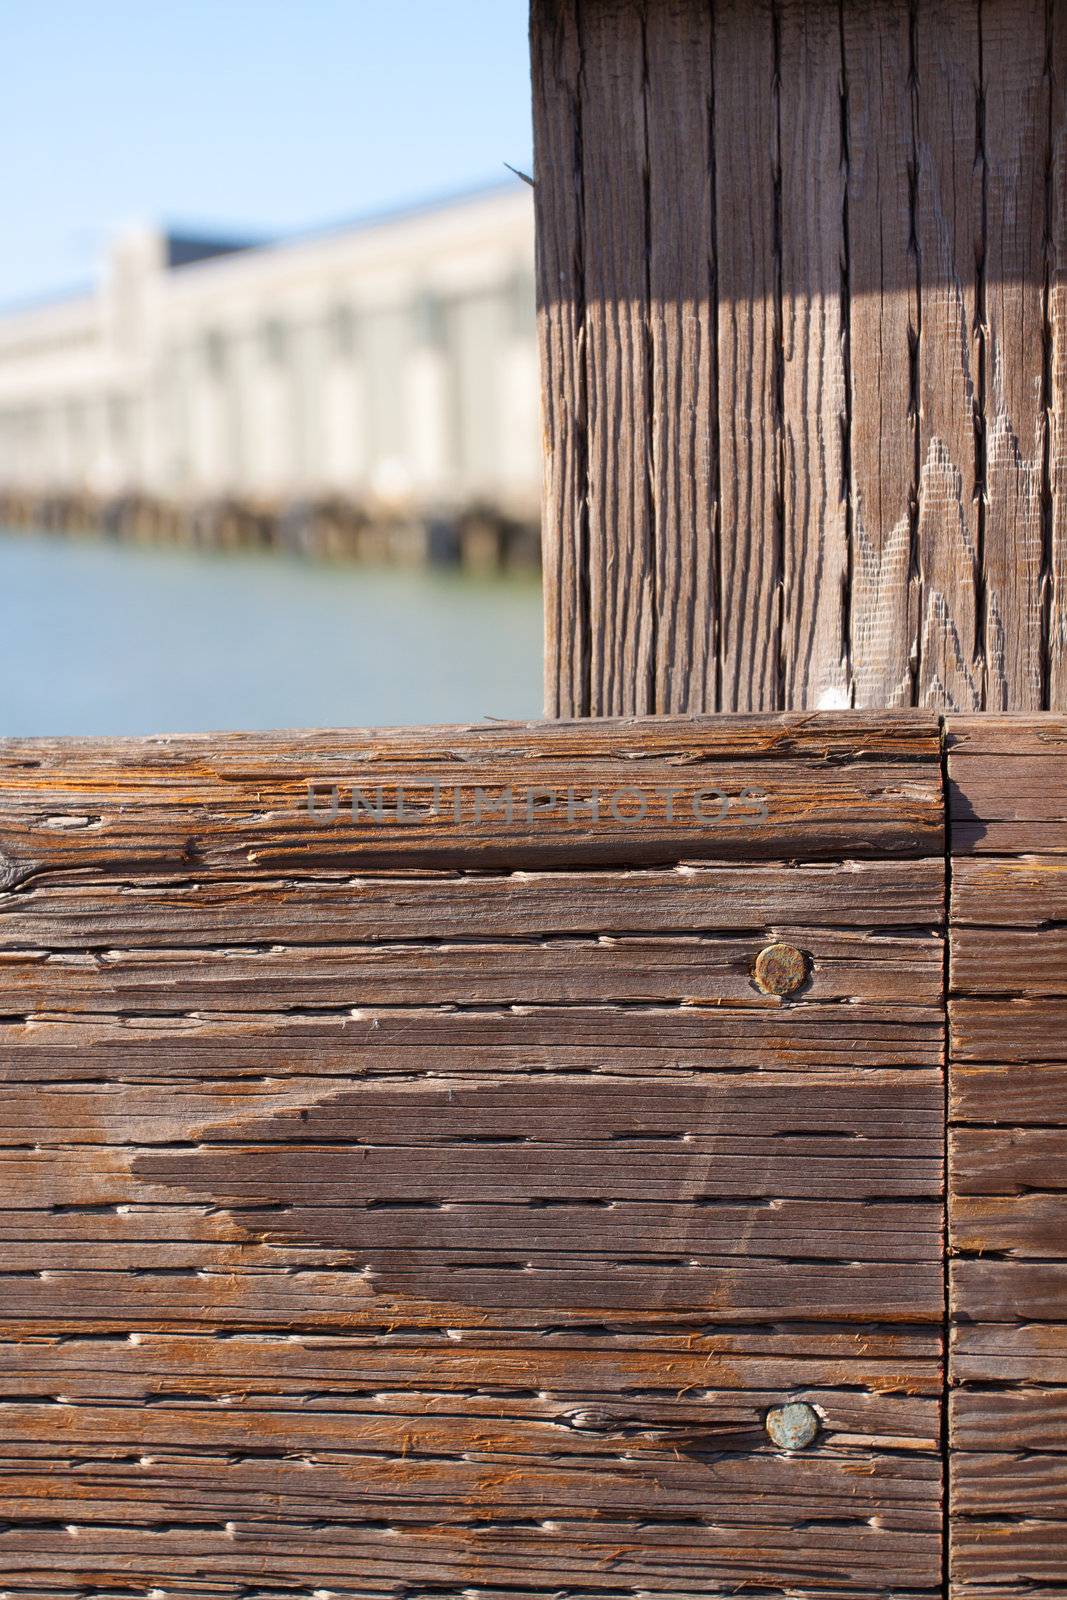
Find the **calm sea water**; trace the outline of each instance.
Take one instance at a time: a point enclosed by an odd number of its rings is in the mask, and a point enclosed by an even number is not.
[[[452,572],[315,564],[272,553],[217,553],[133,546],[110,541],[0,531],[0,735],[131,734],[282,727],[355,726],[539,716],[541,705],[541,595],[533,577],[476,578]]]

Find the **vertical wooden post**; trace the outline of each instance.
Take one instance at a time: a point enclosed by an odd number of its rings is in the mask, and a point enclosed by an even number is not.
[[[546,463],[547,704],[551,714],[917,705],[965,710],[1067,707],[1065,414],[1063,17],[1041,0],[533,0],[532,23]]]

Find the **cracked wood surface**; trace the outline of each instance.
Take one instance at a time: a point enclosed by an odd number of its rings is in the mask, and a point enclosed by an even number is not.
[[[1062,929],[1067,907],[1067,723],[1063,717],[949,718],[947,736],[951,848],[949,1048],[950,1376],[950,1537],[952,1593],[959,1596],[1060,1593],[1067,1582],[1067,1133],[1067,948]]]
[[[532,20],[546,472],[547,707],[554,714],[918,705],[954,711],[1067,709],[1067,507],[1064,165],[1067,142],[1067,32],[1061,7],[1041,0],[722,0],[533,0]]]
[[[713,422],[718,441],[718,514],[719,590],[732,601],[721,608],[719,706],[729,711],[753,711],[778,704],[781,552],[779,503],[781,494],[781,294],[775,223],[779,182],[779,127],[772,0],[721,0],[714,8],[713,55],[715,131],[730,128],[732,159],[715,161],[715,309],[718,360]],[[701,683],[693,685],[687,704],[693,709],[709,704]],[[549,521],[543,535],[549,548],[555,542]],[[720,593],[711,596],[717,609]]]
[[[0,1139],[0,1588],[28,1596],[344,1596],[696,1597],[728,1588],[765,1596],[931,1596],[940,1586],[944,887],[939,730],[932,717],[890,714],[443,730],[112,742],[10,741],[0,749],[0,1075],[8,1109]],[[759,993],[750,975],[757,952],[780,939],[807,953],[807,982],[787,1001]],[[317,822],[306,812],[307,783],[386,790],[385,813]],[[815,1446],[792,1456],[769,1443],[765,1413],[788,1399],[813,1404],[821,1422]],[[548,794],[646,795],[645,816],[572,816]],[[506,787],[541,794],[532,815],[470,811],[478,787],[498,800]],[[751,797],[734,818],[670,814],[710,790]],[[402,824],[396,800],[436,776],[450,799]]]
[[[781,705],[841,707],[849,704],[847,641],[841,615],[848,610],[849,553],[847,435],[847,319],[841,287],[846,186],[840,107],[842,80],[840,8],[836,0],[782,0],[778,8],[778,97],[781,231],[782,499],[781,629],[778,648],[781,662]]]
[[[851,611],[847,620],[853,663],[855,705],[880,707],[912,704],[913,647],[917,632],[918,585],[912,567],[917,418],[912,401],[912,364],[919,333],[917,246],[912,229],[912,185],[916,164],[912,74],[911,11],[894,0],[877,0],[866,6],[841,6],[844,87],[847,94],[846,214],[848,271],[861,288],[849,301],[850,398],[849,408]]]

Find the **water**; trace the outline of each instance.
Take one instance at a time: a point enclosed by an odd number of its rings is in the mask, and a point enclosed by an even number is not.
[[[534,576],[474,577],[456,572],[318,564],[274,553],[231,553],[143,547],[97,539],[0,532],[0,735],[107,735],[322,726],[364,726],[539,716],[541,705],[541,587]]]

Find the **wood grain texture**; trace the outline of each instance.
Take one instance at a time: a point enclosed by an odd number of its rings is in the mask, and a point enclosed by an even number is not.
[[[655,688],[649,708],[672,713],[708,710],[719,706],[718,402],[716,360],[716,232],[713,141],[712,9],[705,0],[660,0],[646,8],[644,31],[648,214],[648,289],[651,353],[651,481],[655,560]]]
[[[1067,1067],[1057,1062],[1022,1063],[1009,1073],[994,1065],[971,1065],[956,1061],[952,1076],[951,1103],[957,1122],[992,1127],[1002,1124],[1018,1128],[1029,1126],[1067,1126]]]
[[[548,0],[534,9],[546,440],[548,706],[586,715],[622,710],[772,710],[785,706],[911,703],[954,711],[1067,709],[1065,594],[1063,194],[1067,105],[1063,18],[1044,0],[871,0],[843,7],[834,0],[655,0]]]
[[[1067,858],[1053,855],[1023,854],[1016,857],[985,856],[963,857],[954,862],[952,879],[953,919],[957,927],[982,926],[988,923],[990,906],[995,907],[996,927],[1001,928],[1052,929],[1067,921]]]
[[[986,511],[983,537],[985,705],[988,710],[1038,711],[1045,704],[1042,671],[1042,586],[1045,447],[1045,245],[1049,123],[1046,21],[1048,10],[1043,0],[997,0],[982,7],[983,93],[985,341],[984,376]]]
[[[851,579],[849,630],[854,666],[854,704],[864,707],[910,705],[913,697],[912,675],[917,665],[918,590],[912,572],[913,518],[916,500],[917,417],[912,394],[912,354],[919,341],[918,274],[912,210],[912,174],[916,165],[910,12],[896,0],[874,0],[870,5],[841,7],[844,83],[848,135],[846,183],[848,273],[861,287],[849,296]]]
[[[667,1599],[740,1589],[761,1596],[933,1596],[941,1579],[944,865],[939,729],[929,716],[853,715],[117,742],[10,741],[0,752],[0,844],[8,871],[0,902],[0,1396],[0,1588],[29,1597],[330,1595]],[[308,780],[422,793],[434,773],[449,790],[539,789],[530,819],[488,811],[335,824],[299,815]],[[718,821],[672,831],[662,795],[710,791],[713,774],[735,794],[739,778],[766,798],[721,853]],[[598,786],[659,794],[657,823],[568,813],[545,799],[555,785],[588,796]],[[778,938],[797,942],[810,963],[806,984],[787,1000],[761,994],[751,981],[755,954]],[[772,1447],[763,1422],[786,1399],[813,1405],[818,1441],[797,1455]]]
[[[1062,927],[1065,904],[1063,857],[1056,854],[1067,813],[1067,725],[1062,717],[949,719],[946,741],[951,809],[949,1163],[950,1310],[951,1317],[950,1506],[951,1572],[956,1595],[987,1595],[1009,1583],[1018,1594],[1049,1592],[1063,1581],[1067,1388],[1067,956]]]
[[[929,1320],[941,1297],[941,1124],[939,1072],[863,1072],[724,1074],[693,1087],[691,1080],[516,1075],[505,1080],[417,1078],[371,1083],[288,1078],[260,1045],[272,1081],[185,1087],[179,1072],[148,1090],[120,1083],[91,1088],[62,1085],[12,1095],[19,1131],[0,1152],[0,1182],[7,1214],[5,1313],[33,1328],[85,1327],[117,1313],[137,1325],[286,1326],[302,1303],[305,1322],[350,1327],[450,1312],[451,1319],[573,1320],[627,1312],[657,1321],[769,1319],[809,1302],[841,1320]],[[900,1103],[910,1107],[910,1131],[900,1130]],[[19,1281],[22,1260],[39,1270]]]
[[[1067,707],[1067,19],[1061,7],[1052,5],[1048,12],[1050,81],[1048,260],[1048,361],[1049,383],[1048,410],[1048,545],[1043,576],[1049,615],[1048,638],[1048,706],[1060,709]]]
[[[205,1010],[319,1009],[325,1006],[680,1003],[775,1008],[782,1002],[757,990],[752,971],[761,941],[717,936],[652,939],[635,937],[525,939],[509,943],[318,945],[114,949],[92,953],[11,952],[0,957],[0,1009],[9,1016],[28,1004],[36,1011],[180,1013]],[[804,992],[816,1001],[895,1002],[907,1007],[937,1004],[942,992],[942,952],[939,938],[884,935],[875,941],[862,934],[786,927],[781,931],[788,942],[803,941],[810,968]]]
[[[327,871],[287,878],[220,876],[203,882],[181,875],[139,874],[134,881],[101,877],[91,885],[53,873],[17,892],[0,892],[0,950],[32,949],[71,950],[235,945],[245,942],[296,945],[382,943],[416,940],[524,939],[566,934],[698,934],[707,929],[749,935],[763,946],[781,938],[787,925],[897,929],[934,926],[945,921],[944,871],[939,858],[909,861],[705,863],[647,869],[529,871],[495,875],[462,872],[349,874]],[[1017,915],[1025,920],[1032,906],[1029,873],[1018,881]],[[973,887],[978,912],[986,891],[980,877]],[[1051,857],[1061,870],[1067,897],[1067,863]],[[962,889],[956,873],[957,915]],[[966,864],[988,869],[988,860]]]
[[[536,169],[535,193],[539,354],[542,374],[543,532],[542,544],[545,608],[545,710],[552,717],[582,715],[589,705],[590,629],[588,585],[588,426],[584,360],[585,306],[579,81],[581,54],[576,13],[570,0],[531,0],[530,27]]]
[[[784,705],[839,708],[852,702],[846,625],[850,563],[846,479],[847,396],[845,299],[843,295],[845,190],[841,105],[843,83],[839,7],[830,0],[782,0],[780,11],[780,87],[782,246],[783,476],[782,648]]]
[[[596,5],[579,7],[581,62],[585,393],[587,408],[588,577],[590,628],[590,684],[588,713],[612,716],[656,711],[656,626],[654,516],[650,466],[652,426],[648,183],[649,142],[645,93],[645,28],[643,0],[597,0]]]
[[[235,1596],[269,1559],[272,1582],[296,1583],[298,1558],[343,1594],[358,1562],[361,1594],[388,1594],[394,1574],[424,1582],[430,1571],[456,1586],[489,1570],[515,1594],[555,1593],[549,1567],[585,1574],[587,1593],[696,1593],[710,1551],[723,1550],[739,1572],[813,1574],[812,1593],[825,1593],[797,1520],[833,1523],[839,1551],[838,1593],[876,1593],[873,1565],[879,1551],[921,1584],[931,1571],[933,1444],[939,1375],[932,1335],[873,1335],[861,1363],[851,1341],[832,1331],[802,1335],[767,1328],[755,1342],[748,1334],[529,1336],[479,1334],[225,1341],[145,1335],[133,1346],[123,1339],[47,1341],[34,1347],[0,1345],[0,1368],[19,1442],[6,1446],[0,1500],[11,1525],[36,1518],[40,1542],[22,1541],[24,1583],[33,1583],[46,1552],[72,1563],[66,1582],[76,1582],[80,1550],[127,1581],[210,1582],[216,1593]],[[821,1409],[826,1434],[821,1452],[791,1459],[766,1448],[762,1410],[794,1375],[799,1350],[805,1352],[802,1394]],[[605,1529],[624,1542],[605,1566]],[[81,1545],[61,1545],[68,1524],[78,1526]],[[77,1474],[62,1470],[72,1448],[80,1459]],[[852,1388],[861,1364],[872,1387]],[[226,1485],[225,1513],[218,1509],[219,1476]],[[709,1496],[717,1505],[714,1524],[705,1520]],[[876,1505],[882,1532],[869,1526]]]
[[[951,1331],[953,1369],[958,1380],[989,1384],[1009,1382],[1035,1386],[1067,1383],[1067,1323],[1043,1323],[1023,1322],[1014,1324],[956,1325]],[[960,1462],[960,1471],[967,1471],[967,1463]]]
[[[184,1071],[191,1077],[218,1077],[233,1082],[260,1073],[263,1056],[276,1049],[292,1070],[311,1077],[406,1075],[424,1070],[435,1075],[563,1070],[636,1074],[677,1064],[695,1072],[741,1068],[755,1072],[781,1066],[803,1068],[847,1063],[859,1056],[870,1066],[939,1066],[942,1052],[943,1018],[938,1011],[902,1005],[806,1004],[763,1009],[684,1006],[508,1007],[431,1011],[399,1007],[233,1015],[175,1015],[149,1019],[92,1016],[7,1019],[0,1023],[0,1083],[21,1079],[44,1083],[58,1076],[84,1082],[107,1078],[110,1062],[151,1082],[168,1077],[167,1055],[159,1041],[181,1050]],[[7,1052],[17,1052],[16,1073]]]
[[[953,855],[997,855],[1062,854],[1067,852],[1067,807],[1064,803],[1063,788],[1067,742],[1067,721],[1060,715],[1033,717],[948,718],[946,732]]]
[[[948,1008],[953,1060],[957,1062],[1001,1062],[1006,1065],[1067,1061],[1067,1000],[1057,998],[1029,1001],[1021,999],[961,999],[950,1000]]]
[[[767,710],[780,705],[781,627],[781,461],[782,427],[780,381],[781,313],[780,257],[776,221],[780,173],[778,88],[775,17],[771,0],[725,0],[714,7],[714,80],[715,148],[729,153],[715,162],[718,356],[721,606],[721,710],[731,712]]]
[[[917,550],[921,588],[921,610],[916,689],[917,703],[960,711],[979,710],[984,703],[979,634],[981,555],[978,467],[981,390],[977,264],[982,248],[982,163],[979,151],[980,63],[979,7],[950,0],[929,0],[916,13],[915,50],[916,118],[915,229],[921,278],[921,324],[917,352],[919,455]]]
[[[480,868],[617,862],[629,865],[717,857],[803,858],[937,852],[943,835],[937,724],[929,716],[901,714],[818,723],[806,718],[623,722],[599,732],[586,723],[358,734],[232,736],[120,741],[7,741],[0,748],[0,850],[7,887],[70,864],[120,872],[273,872],[401,867]],[[771,798],[766,785],[773,767],[781,779]]]
[[[1048,917],[1049,926],[1038,929],[1002,929],[992,938],[987,927],[961,928],[954,933],[952,944],[952,984],[956,993],[1010,993],[1024,997],[1061,996],[1067,991],[1067,929],[1058,926]]]

